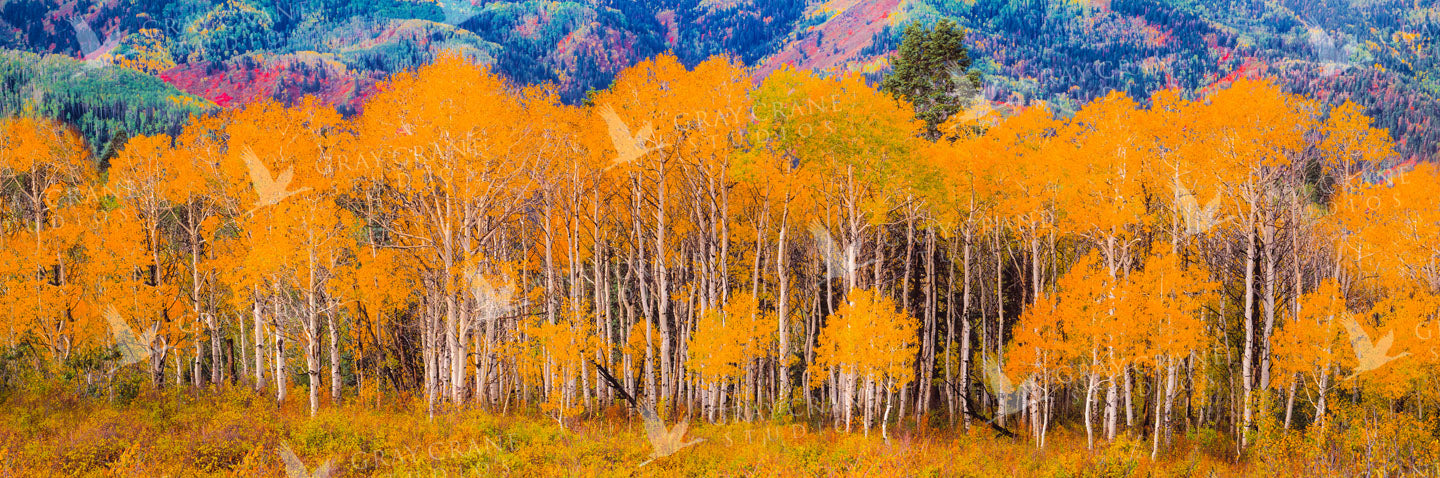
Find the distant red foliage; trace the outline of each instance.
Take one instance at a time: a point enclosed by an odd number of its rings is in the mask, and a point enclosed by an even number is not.
[[[899,7],[899,0],[881,0],[858,3],[785,45],[780,51],[769,57],[755,69],[754,78],[762,78],[783,65],[789,64],[801,69],[831,73],[846,70],[851,64],[862,64],[870,60],[861,53],[889,23],[888,17]]]
[[[1219,64],[1219,72],[1229,71],[1222,76],[1218,74],[1209,75],[1210,84],[1197,90],[1197,95],[1202,96],[1223,89],[1240,79],[1259,79],[1267,76],[1269,65],[1265,62],[1254,57],[1244,57],[1242,62],[1238,65],[1232,66],[1227,64],[1232,55],[1228,50],[1221,58]]]
[[[656,19],[666,28],[666,33],[665,38],[668,45],[673,48],[678,44],[679,36],[679,26],[676,19],[676,13],[672,10],[664,10],[659,12],[655,15]]]
[[[160,78],[182,90],[207,99],[224,108],[238,107],[260,99],[274,99],[284,102],[291,102],[307,96],[316,97],[322,104],[345,107],[353,111],[358,111],[366,98],[373,93],[378,79],[369,74],[350,71],[341,65],[311,56],[285,55],[262,60],[263,64],[255,66],[256,60],[233,61],[217,65],[207,62],[191,63],[175,67],[160,74]]]

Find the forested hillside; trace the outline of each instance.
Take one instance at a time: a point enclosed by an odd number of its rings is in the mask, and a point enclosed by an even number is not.
[[[86,139],[86,146],[106,157],[118,151],[130,136],[160,134],[177,134],[193,115],[204,113],[214,108],[213,104],[184,92],[158,79],[130,69],[104,67],[79,61],[60,55],[38,55],[20,52],[7,51],[0,54],[0,115],[35,115],[58,120],[75,127]]]
[[[489,64],[517,84],[554,84],[563,100],[574,105],[589,91],[605,89],[619,70],[667,51],[691,67],[714,54],[730,55],[755,70],[757,80],[786,64],[831,75],[855,70],[877,79],[906,25],[949,19],[970,30],[971,45],[986,76],[986,99],[1012,107],[1043,100],[1068,115],[1087,102],[1118,90],[1146,103],[1156,91],[1172,87],[1195,93],[1241,78],[1279,77],[1285,90],[1318,98],[1331,107],[1353,100],[1390,133],[1407,159],[1432,159],[1440,137],[1436,44],[1440,13],[1435,5],[1403,0],[1238,0],[1219,2],[1176,0],[864,0],[798,1],[601,0],[572,2],[470,2],[447,0],[188,0],[179,2],[14,0],[0,7],[0,47],[81,57],[152,73],[185,91],[226,107],[271,98],[288,104],[310,94],[351,114],[381,79],[429,61],[437,51],[452,49]]]

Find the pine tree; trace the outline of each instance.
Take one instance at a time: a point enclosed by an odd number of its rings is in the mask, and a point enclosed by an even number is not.
[[[971,69],[972,62],[964,42],[966,33],[951,20],[942,20],[930,30],[913,23],[907,27],[902,44],[891,58],[892,72],[883,79],[881,88],[896,98],[908,101],[914,105],[917,117],[926,123],[925,137],[932,140],[942,136],[938,127],[953,115],[968,108],[977,94],[981,83],[980,72]]]

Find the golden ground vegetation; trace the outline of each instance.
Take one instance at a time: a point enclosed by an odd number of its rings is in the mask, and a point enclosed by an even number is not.
[[[301,401],[282,404],[243,388],[216,392],[146,392],[119,403],[53,398],[37,394],[7,399],[0,428],[0,473],[27,476],[287,476],[280,449],[288,446],[311,472],[328,462],[336,476],[1052,476],[1239,476],[1253,469],[1233,462],[1224,444],[1208,436],[1182,437],[1184,452],[1155,463],[1142,442],[1127,437],[1092,452],[1084,448],[1083,435],[1063,432],[1046,451],[975,427],[972,433],[931,429],[896,432],[888,439],[803,423],[735,422],[722,424],[696,423],[689,433],[706,441],[671,457],[637,468],[651,450],[635,418],[619,407],[609,407],[563,428],[551,419],[534,415],[466,411],[427,418],[423,401],[349,403],[310,415]]]

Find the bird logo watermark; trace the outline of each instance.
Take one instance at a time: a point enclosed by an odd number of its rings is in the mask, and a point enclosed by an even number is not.
[[[308,468],[289,445],[283,441],[277,449],[277,453],[281,459],[285,466],[286,474],[288,478],[330,478],[336,474],[333,460],[327,460],[322,463],[312,470]]]
[[[1186,237],[1208,232],[1220,224],[1228,221],[1229,217],[1223,218],[1217,216],[1221,203],[1221,196],[1217,193],[1205,205],[1201,206],[1198,200],[1198,196],[1183,185],[1177,179],[1175,183],[1177,213],[1182,217]]]
[[[956,64],[946,69],[949,76],[949,83],[954,86],[949,93],[963,109],[955,113],[950,121],[962,124],[977,124],[987,126],[992,126],[998,123],[1003,117],[1002,111],[996,104],[985,97],[984,91],[980,85],[971,81],[969,71],[961,69]]]
[[[500,285],[494,285],[476,268],[472,268],[464,274],[469,283],[470,293],[476,302],[478,311],[478,317],[483,320],[491,320],[503,317],[512,310],[513,298],[515,290],[513,283],[505,282]]]
[[[684,437],[688,429],[688,421],[682,420],[672,427],[667,427],[659,417],[654,408],[648,405],[639,407],[647,437],[652,447],[652,452],[647,460],[638,466],[642,467],[658,459],[670,456],[683,449],[703,442],[702,437],[685,442]]]
[[[638,131],[632,134],[629,126],[624,122],[609,104],[599,106],[598,113],[607,125],[609,134],[617,155],[605,169],[609,169],[634,162],[650,152],[660,150],[669,144],[654,142],[654,125],[647,121],[642,125]]]
[[[1035,385],[1033,376],[1028,378],[1017,386],[1002,370],[999,360],[987,354],[983,357],[982,371],[986,388],[996,399],[997,407],[991,422],[1022,410],[1027,392]]]
[[[93,69],[100,69],[109,64],[110,58],[106,52],[117,44],[123,35],[107,38],[103,44],[98,35],[82,15],[77,14],[67,19],[71,26],[79,49],[78,53],[86,68]]]
[[[252,214],[257,210],[267,206],[274,205],[292,196],[309,191],[308,187],[291,190],[289,188],[293,178],[293,167],[287,167],[277,175],[273,175],[267,165],[247,146],[243,150],[241,156],[246,165],[254,189],[257,195],[257,199],[252,208],[247,214]]]
[[[654,406],[648,403],[639,403],[612,374],[601,364],[591,361],[600,373],[602,377],[622,398],[630,403],[631,407],[638,410],[643,420],[643,425],[647,438],[651,445],[652,451],[647,460],[637,466],[642,467],[659,459],[670,456],[681,450],[703,442],[703,438],[685,441],[684,437],[688,430],[688,420],[682,420],[672,427],[667,427],[664,422],[659,416]]]
[[[158,331],[158,321],[138,335],[120,313],[113,306],[109,306],[104,310],[103,315],[115,339],[116,345],[121,355],[115,369],[143,361],[150,358],[151,352],[147,345],[153,343]]]
[[[1347,315],[1341,319],[1341,323],[1349,336],[1353,351],[1356,357],[1356,364],[1350,376],[1346,377],[1346,380],[1354,379],[1360,374],[1378,369],[1391,362],[1409,355],[1409,352],[1404,352],[1394,355],[1390,355],[1394,337],[1393,330],[1387,331],[1385,335],[1378,340],[1372,340],[1365,328],[1351,317]]]
[[[874,260],[859,264],[855,264],[857,260],[854,242],[842,248],[823,224],[812,220],[809,224],[808,229],[817,246],[818,252],[826,268],[826,279],[833,279],[841,276],[848,270],[858,270],[873,264]]]

